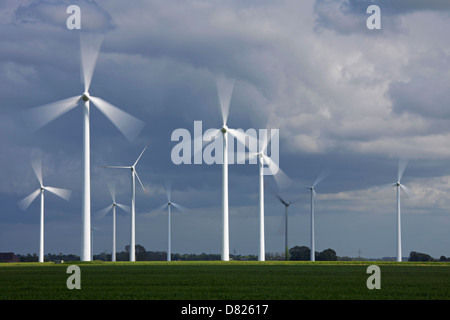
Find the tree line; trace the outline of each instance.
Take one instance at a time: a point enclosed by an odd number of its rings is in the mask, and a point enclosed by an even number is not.
[[[135,249],[136,261],[167,261],[167,251],[147,251],[142,245],[136,244]],[[209,254],[205,253],[197,254],[181,254],[175,253],[171,255],[171,261],[212,261],[221,260],[221,254]],[[329,248],[319,252],[315,252],[315,261],[333,261],[356,260],[361,260],[361,258],[338,257],[334,249]],[[310,261],[310,248],[306,246],[295,246],[289,249],[289,260],[294,261]],[[408,261],[421,261],[419,262],[433,261],[450,262],[450,257],[441,256],[438,260],[427,254],[413,251],[411,251],[409,256]],[[45,254],[44,261],[80,261],[80,256],[72,254],[49,254]],[[240,261],[254,261],[258,260],[258,255],[239,255],[235,254],[230,254],[230,259]],[[116,252],[116,261],[129,261],[129,245],[127,245],[124,251]],[[21,262],[38,262],[38,256],[36,253],[32,254],[23,255],[17,254]],[[267,252],[266,257],[267,261],[285,260],[284,253],[273,253]],[[94,260],[111,261],[111,254],[106,252],[92,256]]]

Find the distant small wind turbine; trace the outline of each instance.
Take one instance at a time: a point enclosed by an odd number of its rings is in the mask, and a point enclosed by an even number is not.
[[[171,208],[172,206],[178,209],[179,211],[184,212],[187,210],[182,206],[178,204],[171,201],[171,184],[167,182],[166,186],[166,190],[167,200],[168,202],[161,206],[156,209],[157,211],[161,211],[165,209],[167,206],[168,212],[168,246],[167,257],[167,261],[171,261]]]
[[[316,179],[313,185],[311,186],[306,186],[308,187],[306,188],[311,190],[311,242],[310,255],[310,259],[311,261],[315,261],[315,241],[314,228],[315,230],[314,221],[314,213],[315,215],[314,208],[314,202],[316,194],[315,187],[324,179],[325,179],[328,174],[327,172],[323,171],[322,172]]]
[[[43,184],[42,172],[42,168],[41,159],[32,161],[32,166],[35,174],[40,184],[40,188],[35,191],[17,203],[24,212],[29,206],[37,197],[39,195],[41,196],[40,217],[40,241],[39,258],[39,262],[44,262],[44,190],[50,191],[52,193],[68,201],[71,195],[71,191],[69,190],[51,187],[45,186]]]
[[[99,228],[91,226],[91,261],[93,261],[94,251],[93,252],[94,242],[94,231],[99,230]]]
[[[109,205],[103,209],[98,211],[97,214],[97,219],[100,220],[107,214],[112,210],[113,212],[113,237],[112,258],[112,262],[116,261],[116,207],[120,208],[126,212],[130,213],[130,208],[127,206],[122,204],[116,203],[115,194],[115,187],[110,186],[109,189],[113,203]]]
[[[132,166],[105,166],[103,167],[108,168],[131,169],[131,197],[132,195],[131,202],[131,230],[130,251],[130,261],[135,261],[135,178],[136,176],[143,190],[147,194],[146,190],[139,177],[135,167],[148,146],[148,143]]]
[[[288,201],[286,200],[278,194],[275,194],[275,195],[280,202],[284,205],[285,209],[284,221],[285,233],[285,260],[289,260],[289,256],[288,237],[288,209],[291,204],[296,203],[293,201]]]
[[[24,113],[25,119],[32,130],[36,130],[76,107],[81,102],[85,103],[82,109],[83,115],[83,175],[82,204],[82,232],[81,261],[88,261],[91,259],[90,246],[91,202],[90,173],[90,101],[116,126],[129,141],[134,140],[143,128],[145,123],[100,98],[89,95],[89,89],[103,38],[97,35],[89,36],[83,33],[80,38],[82,71],[82,75],[84,86],[84,92],[80,95],[69,98],[38,107],[32,108]]]
[[[411,194],[410,190],[404,185],[400,182],[403,175],[405,169],[407,165],[407,161],[399,161],[397,178],[397,182],[396,182],[392,185],[395,186],[397,190],[397,261],[400,262],[402,261],[402,252],[401,229],[401,222],[400,193],[400,189],[404,190],[409,197]]]

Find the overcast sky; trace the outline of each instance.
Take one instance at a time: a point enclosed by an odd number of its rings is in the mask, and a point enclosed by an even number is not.
[[[411,191],[411,197],[402,194],[402,225],[403,257],[411,251],[425,252],[436,258],[450,255],[450,2],[437,0],[385,1],[345,0],[215,1],[137,1],[19,1],[5,0],[0,2],[0,166],[0,252],[39,253],[39,198],[24,212],[17,206],[18,202],[39,187],[30,162],[42,158],[44,184],[72,190],[71,200],[67,202],[47,192],[45,199],[45,253],[80,253],[81,235],[82,108],[73,109],[38,130],[30,130],[22,115],[23,111],[83,93],[80,72],[80,33],[98,33],[104,36],[90,91],[145,122],[145,127],[134,141],[129,142],[97,108],[91,106],[91,150],[92,224],[99,229],[94,232],[94,254],[112,251],[112,215],[97,221],[94,213],[111,203],[107,184],[115,183],[118,202],[130,205],[130,172],[102,168],[103,165],[128,165],[133,163],[148,142],[148,148],[136,167],[149,195],[136,186],[136,242],[150,251],[167,251],[167,214],[153,211],[166,201],[164,186],[167,180],[172,181],[172,200],[190,209],[183,213],[172,211],[172,253],[221,253],[221,165],[176,165],[171,161],[172,132],[181,127],[193,133],[194,121],[202,121],[203,129],[216,128],[222,124],[215,80],[223,76],[236,79],[227,124],[233,128],[265,128],[268,122],[280,132],[280,166],[294,183],[280,193],[288,199],[298,201],[289,208],[289,245],[310,245],[310,208],[308,186],[324,169],[330,173],[317,187],[315,230],[317,252],[331,247],[339,256],[392,257],[396,256],[396,192],[389,184],[396,182],[399,158],[409,160],[402,181]],[[255,164],[229,166],[230,236],[230,253],[258,254],[258,170]],[[284,208],[269,190],[277,188],[273,178],[266,175],[266,252],[283,252],[284,236],[280,230]],[[130,218],[126,213],[118,216],[117,247],[120,252],[130,243]],[[381,7],[381,30],[368,30],[366,7],[375,3]],[[68,30],[66,8],[72,3],[81,7],[81,30]]]

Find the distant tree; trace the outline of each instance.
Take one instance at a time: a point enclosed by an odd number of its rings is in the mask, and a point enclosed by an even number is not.
[[[290,260],[297,261],[306,261],[310,260],[310,248],[305,246],[294,246],[293,248],[289,249]]]
[[[442,255],[439,260],[439,261],[444,262],[448,261],[447,260],[447,258],[446,257]]]
[[[430,261],[434,261],[434,259],[429,255],[424,253],[414,252],[416,251],[411,251],[409,256],[408,261],[418,261],[423,262]]]
[[[330,249],[327,249],[319,253],[317,261],[337,261],[337,258],[336,253],[334,250]]]
[[[146,249],[142,246],[138,244],[136,244],[135,249],[136,261],[143,261],[147,260],[146,253]]]

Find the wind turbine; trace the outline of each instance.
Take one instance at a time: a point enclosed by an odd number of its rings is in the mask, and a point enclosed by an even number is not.
[[[44,191],[46,190],[68,201],[70,199],[71,191],[64,189],[57,188],[45,186],[43,184],[42,171],[42,167],[41,160],[35,160],[31,162],[35,174],[40,184],[40,188],[39,188],[23,199],[18,202],[19,207],[24,211],[28,208],[31,203],[40,195],[41,200],[40,209],[40,241],[39,258],[39,262],[44,262]]]
[[[167,261],[171,261],[171,208],[172,206],[176,208],[181,212],[185,211],[184,207],[178,204],[171,201],[171,185],[168,183],[166,186],[167,201],[169,201],[155,210],[161,211],[165,209],[167,206],[168,212],[168,246],[167,257]]]
[[[113,212],[113,238],[112,257],[112,262],[116,261],[116,207],[118,207],[125,211],[129,213],[130,212],[130,208],[129,207],[122,204],[116,203],[115,196],[115,190],[114,186],[109,188],[111,196],[113,202],[109,205],[103,209],[98,211],[97,214],[97,219],[100,220],[107,214],[112,210]]]
[[[290,205],[294,203],[293,201],[288,201],[281,197],[281,195],[277,194],[275,194],[275,195],[280,202],[284,205],[285,209],[284,223],[285,225],[285,260],[289,260],[289,256],[288,237],[288,209]]]
[[[404,161],[399,161],[397,178],[397,182],[392,185],[395,186],[397,190],[397,261],[400,262],[402,261],[402,256],[401,233],[401,220],[400,199],[400,189],[402,189],[407,193],[405,194],[410,195],[410,193],[409,189],[400,182],[408,162]]]
[[[321,172],[321,173],[316,179],[313,185],[311,186],[307,186],[307,189],[310,189],[311,193],[311,242],[310,255],[310,259],[311,261],[315,261],[315,243],[314,228],[315,230],[314,221],[314,200],[317,194],[315,190],[315,187],[326,177],[328,173],[324,171]]]
[[[237,130],[227,127],[227,121],[230,105],[231,98],[234,87],[235,79],[219,78],[216,82],[221,113],[222,119],[222,128],[217,130],[211,134],[217,137],[221,132],[222,136],[223,146],[222,179],[222,237],[221,260],[225,261],[229,261],[229,210],[228,203],[229,205],[228,196],[228,133],[237,139],[245,145],[245,139],[247,135]]]
[[[144,126],[144,122],[132,116],[106,101],[100,98],[89,95],[89,90],[103,37],[94,36],[94,37],[82,34],[80,38],[82,73],[82,80],[84,84],[84,92],[79,95],[28,110],[25,115],[25,121],[27,121],[32,130],[36,130],[74,108],[81,102],[83,102],[83,178],[82,201],[82,232],[81,261],[91,261],[90,231],[91,219],[90,174],[90,101],[119,129],[130,142],[135,139],[138,135]]]
[[[130,261],[135,261],[135,176],[138,180],[145,193],[147,193],[145,188],[142,183],[139,177],[135,167],[146,149],[148,145],[146,145],[141,153],[133,165],[129,166],[105,166],[103,167],[108,168],[131,169],[131,229],[130,252]]]

